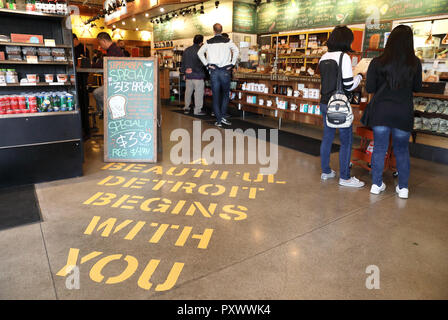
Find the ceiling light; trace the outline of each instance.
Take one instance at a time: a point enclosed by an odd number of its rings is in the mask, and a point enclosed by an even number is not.
[[[136,19],[135,16],[134,18],[133,16],[132,21],[134,21],[135,23]]]
[[[160,8],[160,11],[163,12],[166,10],[164,8]]]
[[[136,31],[139,31],[139,28],[136,28]]]
[[[148,12],[147,14],[146,12],[145,17],[147,17],[148,19],[149,15]]]
[[[122,24],[123,25],[127,24],[123,21]]]

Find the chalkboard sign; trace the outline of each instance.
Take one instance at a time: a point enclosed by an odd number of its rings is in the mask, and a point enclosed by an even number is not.
[[[282,31],[295,30],[312,27],[321,27],[334,26],[340,24],[346,24],[365,23],[374,17],[378,17],[380,21],[443,14],[448,12],[448,0],[340,0],[296,0],[292,1],[275,1],[261,4],[257,16],[256,29],[257,33],[270,33]]]
[[[233,2],[233,32],[244,33],[252,33],[250,34],[256,33],[256,16],[257,18],[256,10],[256,6],[253,4],[241,2]]]
[[[105,57],[104,62],[104,151],[105,161],[136,162],[157,162],[157,92],[158,64],[155,58],[131,58]]]
[[[364,41],[363,46],[363,52],[365,53],[365,57],[371,58],[379,56],[382,52],[377,49],[384,49],[386,40],[387,40],[387,36],[390,32],[392,28],[392,21],[387,21],[389,22],[384,22],[376,24],[366,25]]]

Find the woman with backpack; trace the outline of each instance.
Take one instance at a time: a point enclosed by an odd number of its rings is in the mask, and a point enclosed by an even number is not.
[[[408,198],[408,183],[410,171],[409,140],[414,121],[413,92],[419,91],[422,86],[422,68],[420,60],[415,56],[412,29],[405,25],[399,25],[391,32],[382,55],[372,60],[368,69],[366,86],[367,92],[375,94],[375,100],[370,110],[369,125],[374,131],[374,145],[372,157],[372,179],[371,194],[378,194],[387,188],[382,179],[385,156],[388,148],[390,134],[392,134],[393,152],[395,156],[398,174],[398,184],[395,189],[400,198]]]
[[[342,78],[339,85],[344,92],[353,90],[357,88],[362,79],[362,75],[359,74],[353,77],[351,60],[347,52],[352,52],[351,45],[354,39],[353,33],[347,26],[337,26],[331,33],[327,42],[328,52],[323,55],[319,62],[319,67],[321,78],[321,94],[320,107],[324,121],[324,131],[320,149],[321,165],[322,170],[321,179],[326,180],[336,177],[336,172],[330,168],[330,157],[332,144],[336,133],[336,128],[329,127],[326,121],[327,115],[327,109],[330,99],[336,92],[338,85],[338,72],[341,72]],[[343,128],[339,128],[340,146],[339,156],[340,174],[339,185],[357,188],[363,187],[365,183],[350,175],[350,166],[353,132],[351,123],[348,127]],[[342,61],[340,69],[339,67],[340,61]]]

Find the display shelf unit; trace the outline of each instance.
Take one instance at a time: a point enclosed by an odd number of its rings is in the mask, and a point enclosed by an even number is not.
[[[49,46],[44,44],[30,43],[12,42],[4,42],[0,41],[0,46],[12,46],[31,47],[36,47],[55,48],[66,48],[70,49],[71,47],[71,45],[58,44],[58,45],[53,46]]]
[[[0,14],[3,15],[17,16],[20,17],[27,16],[35,18],[52,19],[62,19],[68,17],[67,15],[55,14],[51,14],[39,12],[31,11],[19,10],[15,10],[3,8],[0,9]]]
[[[417,142],[417,138],[418,134],[423,134],[432,136],[436,136],[446,138],[448,138],[448,135],[432,131],[419,129],[414,129],[412,132],[412,139],[414,143]],[[431,113],[414,110],[414,115],[419,117],[432,119],[430,118],[439,118],[443,119],[448,120],[448,115],[444,114],[436,113]],[[414,96],[419,97],[427,98],[429,99],[433,99],[448,100],[448,95],[439,94],[423,93],[414,93]]]
[[[7,84],[0,87],[0,95],[16,95],[46,93],[50,94],[59,91],[66,91],[73,95],[75,111],[8,114],[0,114],[0,187],[6,187],[16,185],[30,184],[74,177],[82,175],[83,152],[80,113],[78,109],[77,85],[67,82],[55,85],[40,82],[33,85]],[[75,74],[73,59],[72,30],[66,28],[64,19],[68,16],[4,9],[0,9],[0,23],[1,33],[9,36],[12,33],[42,35],[44,39],[54,39],[57,44],[55,48],[66,48],[67,62],[40,62],[32,64],[25,61],[0,61],[0,69],[16,69],[19,79],[26,78],[26,74],[37,74],[42,78],[46,74],[65,74],[70,75]],[[26,47],[53,47],[50,46],[9,42],[0,42],[0,51],[4,51],[5,46],[14,45]],[[18,0],[18,8],[24,8],[24,0]]]
[[[47,61],[30,62],[24,61],[4,60],[0,60],[0,65],[44,65],[70,65],[70,61],[62,62],[51,61],[45,62]]]
[[[13,83],[0,84],[0,88],[3,87],[19,87],[23,88],[42,87],[58,87],[75,86],[75,84],[70,82],[54,82],[50,83],[44,82],[38,82],[36,83],[31,83],[23,84],[17,83],[11,84]]]

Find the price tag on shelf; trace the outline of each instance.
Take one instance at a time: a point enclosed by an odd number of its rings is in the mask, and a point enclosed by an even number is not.
[[[59,86],[64,84],[65,83],[57,82],[51,82],[47,83],[50,85],[57,86],[59,85]]]
[[[38,62],[38,57],[36,56],[27,56],[27,63],[37,64]]]
[[[44,42],[45,46],[54,47],[56,46],[55,41],[54,39],[44,39]]]
[[[278,110],[275,110],[275,117],[278,117]]]
[[[35,83],[22,83],[19,85],[24,86],[35,86],[38,84],[34,82]]]

